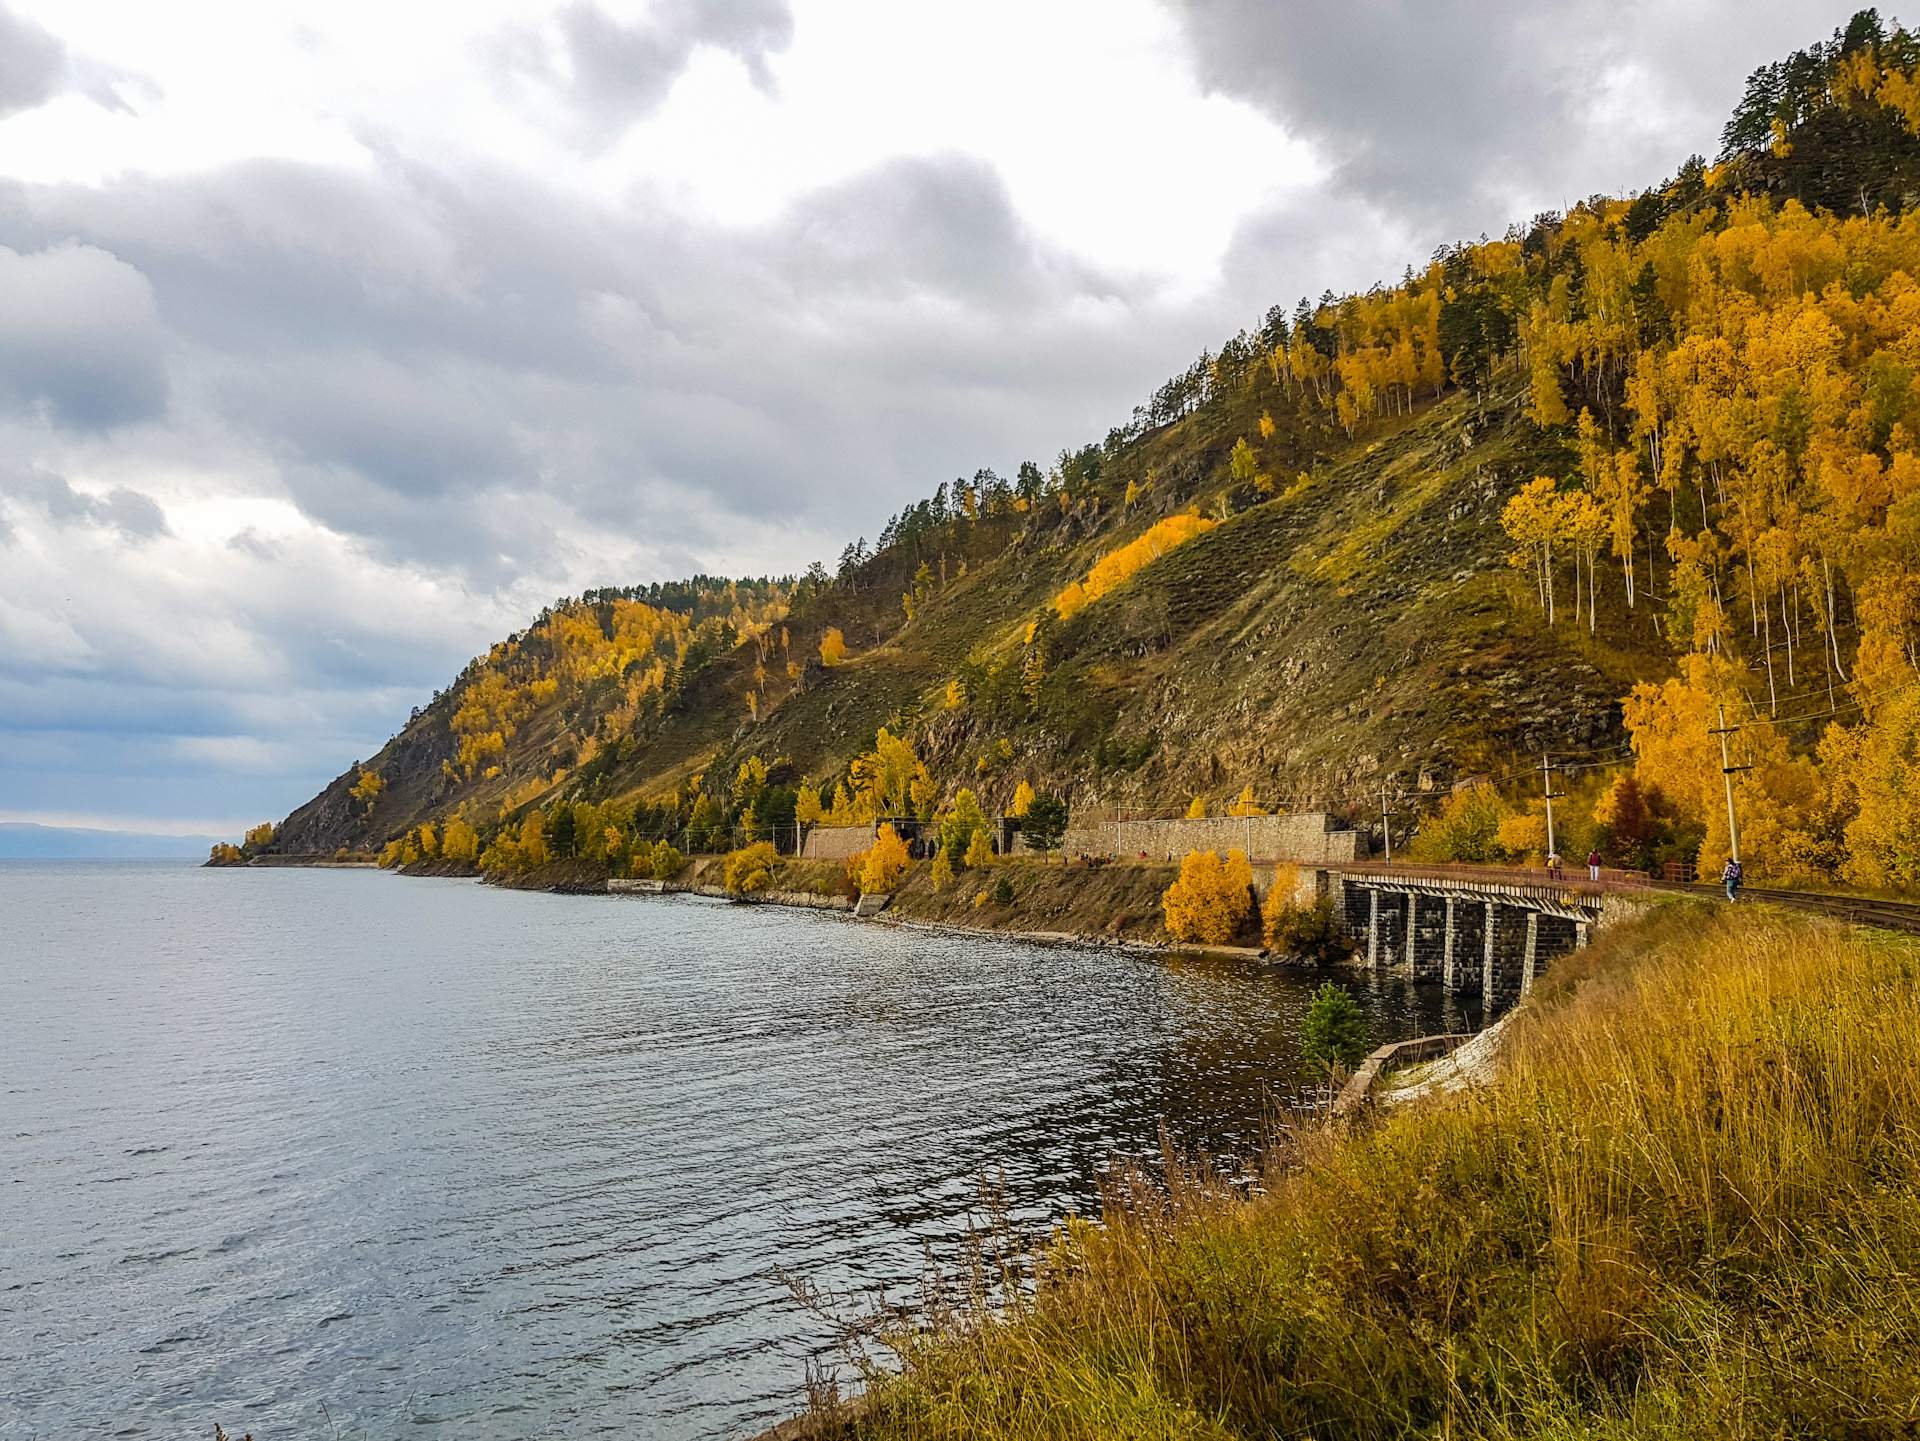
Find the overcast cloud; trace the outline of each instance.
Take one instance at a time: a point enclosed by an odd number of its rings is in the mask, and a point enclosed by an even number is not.
[[[206,830],[282,813],[381,741],[470,655],[560,593],[703,571],[793,573],[945,479],[1097,439],[1165,376],[1274,304],[1393,277],[1436,247],[1594,192],[1650,183],[1713,142],[1748,69],[1839,24],[1846,7],[1800,4],[1263,4],[1255,0],[910,6],[863,0],[378,6],[345,0],[289,21],[283,7],[204,4],[190,26],[172,9],[108,0],[0,0],[0,167],[0,817]]]

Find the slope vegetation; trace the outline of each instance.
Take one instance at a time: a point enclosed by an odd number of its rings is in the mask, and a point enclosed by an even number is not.
[[[1714,721],[1739,727],[1736,796],[1753,829],[1753,872],[1901,889],[1920,883],[1920,836],[1903,802],[1920,778],[1920,224],[1902,178],[1920,174],[1920,43],[1865,11],[1839,35],[1755,73],[1718,164],[1692,159],[1667,183],[1441,252],[1401,287],[1279,308],[1170,379],[1102,440],[1005,479],[983,469],[905,508],[878,537],[793,580],[695,582],[589,595],[557,607],[474,663],[380,751],[287,819],[271,846],[291,854],[423,844],[455,820],[463,850],[528,827],[560,832],[568,851],[622,865],[636,837],[725,845],[828,809],[882,729],[910,741],[931,778],[910,804],[931,815],[969,787],[993,810],[1025,782],[1087,807],[1183,808],[1245,794],[1257,805],[1430,815],[1463,779],[1490,774],[1522,811],[1521,780],[1546,752],[1575,767],[1635,765],[1633,802],[1582,795],[1569,841],[1637,864],[1680,854],[1712,867],[1730,850]],[[1524,855],[1541,829],[1522,813],[1503,845]],[[1596,818],[1633,814],[1632,836]]]

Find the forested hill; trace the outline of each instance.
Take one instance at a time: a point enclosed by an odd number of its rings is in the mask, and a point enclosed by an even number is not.
[[[1386,803],[1458,853],[1527,846],[1524,768],[1553,751],[1603,815],[1628,761],[1641,795],[1636,845],[1679,847],[1710,861],[1725,844],[1714,707],[1740,723],[1742,801],[1758,871],[1920,884],[1911,806],[1920,687],[1920,44],[1865,11],[1839,35],[1755,73],[1714,164],[1696,157],[1664,184],[1518,224],[1501,238],[1445,248],[1395,287],[1281,307],[1168,380],[1101,440],[1003,478],[985,470],[941,486],[826,567],[789,580],[717,581],[593,593],[559,605],[475,661],[392,739],[249,849],[435,851],[452,822],[460,851],[512,859],[514,837],[562,817],[571,846],[618,866],[637,837],[668,834],[713,844],[824,812],[849,817],[903,802],[932,813],[968,787],[992,810],[1026,782],[1084,807],[1331,806],[1365,818]],[[884,778],[905,739],[911,784]]]

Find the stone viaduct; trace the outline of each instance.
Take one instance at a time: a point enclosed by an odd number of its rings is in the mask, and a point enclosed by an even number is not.
[[[1303,870],[1300,881],[1302,897],[1326,895],[1339,922],[1372,967],[1398,970],[1418,981],[1434,982],[1460,994],[1478,995],[1489,1009],[1509,1004],[1529,992],[1551,960],[1588,944],[1595,928],[1631,903],[1616,893],[1619,884],[1609,881],[1597,886],[1543,877],[1509,876],[1382,866]]]

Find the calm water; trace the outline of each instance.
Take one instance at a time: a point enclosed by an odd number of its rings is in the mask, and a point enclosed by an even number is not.
[[[890,1283],[904,1299],[929,1246],[950,1255],[988,1173],[1001,1172],[1017,1218],[1035,1227],[1091,1204],[1098,1172],[1115,1155],[1154,1153],[1163,1121],[1182,1145],[1242,1154],[1301,1087],[1295,1030],[1311,985],[1224,967],[925,936],[815,914],[680,899],[555,897],[356,871],[205,871],[173,864],[0,864],[0,1436],[210,1434],[213,1422],[259,1437],[520,1436],[614,1431],[641,1437],[735,1437],[793,1410],[825,1328],[788,1298],[779,1267],[835,1288]],[[1455,1024],[1436,995],[1391,985],[1360,991],[1382,1038]]]

